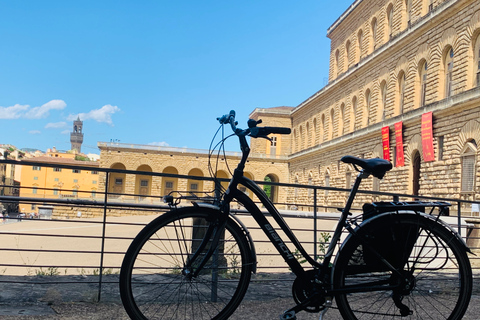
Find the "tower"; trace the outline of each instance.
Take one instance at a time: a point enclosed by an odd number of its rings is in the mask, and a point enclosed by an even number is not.
[[[77,152],[77,153],[81,153],[81,146],[83,142],[83,135],[82,131],[83,121],[81,121],[79,117],[73,123],[73,132],[71,132],[70,136],[71,146],[71,150],[73,150]]]

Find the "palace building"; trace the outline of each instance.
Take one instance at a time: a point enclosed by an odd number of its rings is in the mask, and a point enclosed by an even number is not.
[[[255,180],[264,180],[268,176],[272,181],[344,188],[350,187],[355,177],[354,168],[339,161],[346,154],[365,158],[380,157],[391,161],[395,167],[383,180],[371,179],[365,182],[362,189],[474,200],[479,201],[480,181],[479,148],[480,138],[480,1],[472,0],[356,0],[333,24],[326,32],[331,41],[329,83],[298,106],[254,110],[250,117],[263,120],[263,125],[292,127],[291,136],[274,136],[272,141],[252,139],[252,158],[246,170],[248,175]],[[172,148],[157,148],[123,144],[99,143],[102,167],[206,176],[205,152]],[[136,193],[163,194],[171,188],[193,189],[190,184],[178,185],[167,179],[144,182],[115,177],[111,187]],[[276,201],[311,205],[314,196],[308,190],[274,191]],[[342,205],[346,197],[324,192],[318,196],[318,203],[331,206]],[[194,188],[208,188],[198,185]]]

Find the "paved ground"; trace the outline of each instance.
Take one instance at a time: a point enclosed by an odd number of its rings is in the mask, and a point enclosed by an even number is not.
[[[91,250],[98,250],[100,241],[97,236],[101,233],[101,224],[75,224],[71,222],[31,221],[19,223],[2,225],[0,229],[0,247],[10,249],[3,250],[0,256],[1,265],[7,261],[8,266],[0,268],[0,320],[47,319],[57,320],[90,319],[104,320],[109,319],[128,319],[119,299],[117,281],[118,275],[112,274],[104,276],[100,302],[95,302],[98,298],[98,276],[92,274],[92,269],[86,269],[98,262],[98,255],[92,254]],[[262,286],[255,283],[251,285],[244,301],[231,319],[257,319],[261,316],[262,320],[277,319],[279,314],[293,305],[291,294],[291,278],[285,273],[283,281],[261,282]],[[124,252],[130,242],[120,238],[132,236],[137,233],[140,227],[120,225],[108,225],[106,233],[115,240],[106,243],[106,250],[113,252]],[[468,311],[464,319],[475,320],[480,318],[480,277],[477,275],[474,287],[475,292]],[[111,254],[105,260],[106,266],[119,266],[123,254]],[[30,252],[30,249],[41,250],[50,249],[59,250],[72,249],[86,252],[78,254],[67,254],[36,251]],[[58,265],[65,266],[56,270],[55,275],[45,275],[49,271],[38,267],[43,265]],[[330,309],[324,319],[342,319],[336,309]],[[317,314],[302,313],[297,316],[299,320],[319,319]],[[92,238],[84,239],[52,236],[57,234],[91,236]],[[308,229],[310,221],[300,218],[301,228]],[[132,217],[136,222],[149,221],[153,217]],[[279,264],[269,256],[261,264]],[[256,230],[251,230],[255,240]],[[24,235],[27,233],[37,234],[37,236]],[[258,250],[262,242],[257,242]],[[112,219],[115,223],[121,219]],[[80,266],[72,268],[67,266]]]
[[[33,281],[36,277],[31,277],[31,281],[23,283],[1,283],[0,298],[0,320],[42,320],[46,319],[59,320],[89,319],[96,320],[129,320],[122,306],[117,292],[116,275],[107,276],[106,283],[102,288],[101,303],[92,302],[97,298],[97,284],[89,278],[85,279],[85,283],[49,284],[55,280],[47,277]],[[292,277],[285,273],[282,280],[256,282],[252,283],[244,300],[231,319],[233,320],[258,319],[260,315],[263,320],[278,319],[279,314],[283,311],[294,305],[290,293]],[[476,320],[480,318],[480,283],[476,279],[474,289],[474,295],[464,319],[471,320]],[[329,320],[341,319],[338,310],[332,308],[327,313],[324,319]],[[302,312],[298,316],[298,320],[309,320],[318,319],[319,315]],[[69,279],[76,282],[80,279]],[[13,282],[19,280],[12,277]]]

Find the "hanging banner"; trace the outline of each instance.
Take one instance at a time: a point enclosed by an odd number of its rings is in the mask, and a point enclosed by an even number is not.
[[[422,114],[421,130],[422,142],[423,155],[424,161],[434,161],[435,159],[433,144],[433,131],[432,112]]]
[[[390,146],[389,137],[389,127],[387,126],[382,128],[382,136],[383,154],[383,159],[390,160],[390,155],[389,144]]]
[[[395,129],[396,149],[396,167],[400,167],[404,166],[404,158],[403,137],[403,122],[399,122],[395,123]]]

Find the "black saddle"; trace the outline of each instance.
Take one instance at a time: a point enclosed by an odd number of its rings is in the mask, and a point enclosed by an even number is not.
[[[392,164],[387,160],[378,158],[368,159],[364,159],[352,156],[345,156],[341,158],[342,162],[351,164],[356,165],[362,168],[369,173],[378,178],[381,179],[383,178],[386,172],[392,169]]]

